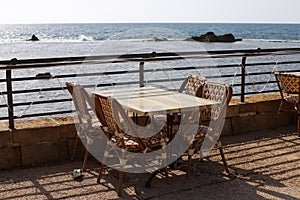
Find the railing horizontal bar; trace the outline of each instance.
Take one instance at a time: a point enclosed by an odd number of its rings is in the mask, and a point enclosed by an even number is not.
[[[13,94],[22,94],[38,92],[46,92],[53,91],[66,90],[66,87],[55,87],[51,88],[44,88],[24,90],[15,90],[14,89]],[[106,83],[102,84],[88,85],[90,87],[103,87],[119,85],[128,85],[140,83],[137,81],[129,81],[127,82],[120,82]],[[5,95],[8,93],[5,91],[1,94]]]
[[[261,93],[274,93],[280,91],[278,90],[268,90],[260,92]],[[244,93],[247,95],[260,94],[257,92],[246,92],[248,93]]]
[[[251,82],[245,83],[245,87],[247,84],[247,86],[252,85],[259,85],[273,83],[278,83],[275,81],[266,81],[268,82],[264,81],[266,82],[260,81],[262,82]],[[239,82],[238,84],[234,84],[231,86],[236,87],[240,87],[241,85]]]
[[[10,118],[6,117],[0,117],[0,121],[8,120]]]
[[[72,101],[72,99],[70,98],[68,99],[58,99],[54,100],[38,101],[30,102],[14,103],[15,108],[16,107],[23,106],[27,106],[33,103],[34,105],[41,104],[55,103],[68,102]]]
[[[115,62],[111,59],[119,60],[122,59],[124,60],[119,62],[137,61],[135,62],[148,61],[148,62],[155,61],[160,61],[168,59],[176,60],[177,59],[183,59],[183,56],[194,55],[198,55],[200,54],[205,55],[228,54],[243,53],[247,56],[259,56],[265,53],[299,53],[300,48],[287,48],[283,49],[256,49],[234,50],[210,51],[186,52],[181,52],[173,53],[175,52],[157,53],[136,54],[118,55],[92,56],[70,57],[55,58],[37,59],[31,59],[19,60],[13,59],[9,61],[0,61],[0,65],[7,65],[4,67],[0,67],[0,70],[13,69],[19,69],[19,64],[28,64],[27,67],[35,67],[39,66],[40,67],[52,67],[58,65],[73,65],[78,64],[89,63],[95,60],[102,60],[109,59],[105,62]],[[37,63],[50,63],[48,62],[53,62],[45,65],[40,65]],[[54,63],[58,61],[60,63]],[[65,61],[67,63],[61,63]],[[25,65],[21,69],[27,66]]]
[[[268,91],[256,92],[248,92],[244,94],[246,95],[261,94],[268,93],[277,93],[280,91],[278,90],[266,90]],[[239,96],[242,94],[240,93],[234,93],[233,96]]]
[[[63,78],[83,77],[97,76],[108,75],[115,75],[131,73],[137,73],[140,71],[136,70],[124,70],[122,71],[114,71],[110,72],[94,73],[75,74],[73,74],[57,75],[50,78],[36,77],[37,76],[32,77],[18,78],[13,78],[12,81],[16,81],[14,82],[21,81],[37,80],[46,79]],[[5,83],[7,81],[3,79]]]
[[[246,76],[250,76],[249,75],[251,76],[264,75],[268,74],[266,75],[272,75],[272,72],[254,72],[252,73],[247,73]],[[288,71],[283,71],[286,72],[300,72],[300,70],[286,70]]]
[[[0,107],[1,108],[7,107],[7,104],[1,104]]]
[[[37,89],[21,90],[15,90],[14,89],[13,94],[22,94],[38,92],[43,92],[56,91],[66,89],[66,87],[56,87],[54,88],[43,88]],[[2,93],[4,94],[7,92]]]
[[[255,63],[247,63],[246,66],[252,66],[267,65],[275,65],[290,64],[299,64],[300,62],[300,61],[285,61],[281,62],[271,62]]]
[[[171,57],[161,58],[146,58],[141,59],[141,58],[136,59],[118,60],[98,61],[75,62],[63,63],[51,63],[41,64],[21,65],[16,65],[12,66],[0,67],[0,70],[7,70],[26,69],[41,68],[54,67],[58,67],[70,65],[90,65],[101,64],[112,63],[133,62],[151,62],[168,61],[172,61],[186,59],[194,59],[209,58],[213,59],[214,58],[237,57],[243,56],[241,55],[228,55],[226,56],[220,56],[198,57],[192,56],[194,57],[180,57],[182,56],[175,57],[169,58]],[[275,63],[255,63],[251,64],[246,64],[250,66],[253,65],[259,65],[259,64],[263,65],[272,64],[277,64]],[[255,57],[260,56],[264,56],[269,55],[271,54],[258,54],[260,55],[254,54],[256,55],[247,55],[248,57],[255,56]],[[300,62],[298,61],[294,62],[284,63],[286,64],[295,64]],[[289,54],[280,54],[283,55],[291,55]]]
[[[15,116],[15,119],[26,118],[36,117],[45,116],[57,115],[66,114],[67,114],[75,112],[71,110],[67,110],[65,111],[49,112],[38,113],[32,114],[23,115],[19,117]]]

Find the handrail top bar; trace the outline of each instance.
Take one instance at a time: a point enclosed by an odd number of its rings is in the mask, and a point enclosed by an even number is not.
[[[7,70],[9,66],[13,66],[21,64],[38,64],[45,63],[68,62],[82,62],[82,63],[91,61],[100,60],[111,60],[112,62],[115,60],[125,60],[129,59],[128,61],[144,61],[142,60],[148,61],[152,59],[154,60],[160,57],[171,57],[170,60],[174,57],[180,57],[184,58],[184,56],[201,55],[217,55],[236,54],[240,53],[245,54],[245,56],[254,54],[267,53],[291,52],[300,52],[300,48],[288,48],[264,49],[258,48],[256,49],[251,49],[229,50],[221,50],[205,51],[183,52],[166,52],[158,53],[154,52],[150,53],[126,54],[120,55],[109,55],[89,56],[67,57],[46,58],[30,59],[23,59],[17,60],[19,59],[14,58],[10,60],[4,60],[0,61],[0,65],[0,70]]]

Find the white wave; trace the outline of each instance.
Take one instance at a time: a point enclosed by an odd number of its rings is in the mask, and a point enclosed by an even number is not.
[[[79,41],[94,41],[93,37],[89,36],[81,35],[79,37]]]

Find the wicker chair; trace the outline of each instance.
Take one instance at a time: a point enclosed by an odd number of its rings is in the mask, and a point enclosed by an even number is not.
[[[195,96],[199,96],[199,94],[197,94],[199,87],[200,87],[205,83],[206,79],[206,78],[199,75],[190,75],[185,79],[181,85],[181,86],[178,91],[179,92],[181,93],[184,92],[187,94]]]
[[[224,117],[226,116],[226,108],[230,101],[232,96],[232,87],[226,84],[215,82],[207,81],[197,90],[198,97],[213,100],[220,103],[220,105],[205,109],[201,111],[201,119],[204,114],[206,118],[209,117],[210,119],[210,125],[208,126],[203,125],[199,125],[197,133],[192,143],[189,148],[188,153],[188,162],[187,177],[189,177],[191,172],[192,156],[194,152],[200,150],[201,155],[201,148],[206,138],[209,137],[210,139],[215,138],[216,140],[216,146],[219,150],[226,172],[229,173],[229,171],[226,159],[224,155],[222,144],[219,138],[223,127]]]
[[[198,96],[200,95],[199,92],[200,92],[199,88],[202,87],[206,80],[206,78],[202,76],[198,75],[190,75],[186,78],[185,78],[180,87],[178,90],[179,93],[183,93],[194,96]],[[181,118],[181,115],[177,116],[177,114],[176,113],[173,117],[174,131],[176,132],[178,129],[178,125]]]
[[[104,122],[103,117],[98,116],[98,118],[93,117],[89,111],[89,107],[92,111],[95,107],[95,106],[94,102],[90,96],[82,86],[78,84],[76,84],[72,82],[66,82],[66,86],[72,97],[73,102],[76,109],[76,118],[78,121],[76,122],[77,134],[75,140],[75,144],[74,144],[72,153],[71,158],[73,160],[75,156],[79,140],[80,139],[88,144],[87,139],[92,137],[97,136],[103,131],[101,127],[103,125],[105,125],[105,120]],[[85,151],[83,163],[82,168],[83,172],[86,168],[89,154],[88,148],[86,148]],[[99,124],[98,119],[101,119],[102,117],[102,119]]]
[[[291,74],[283,72],[274,72],[274,73],[278,86],[281,97],[281,102],[278,111],[277,120],[276,118],[275,125],[280,113],[283,112],[288,111],[297,112],[298,122],[298,134],[300,137],[300,111],[299,107],[300,103],[299,101],[300,91],[300,76],[298,76]],[[284,103],[288,103],[293,105],[294,109],[283,109]]]
[[[149,152],[156,150],[165,146],[168,140],[163,132],[161,132],[151,137],[143,137],[143,139],[139,138],[139,134],[144,136],[150,133],[151,135],[151,130],[144,129],[140,129],[132,120],[127,114],[123,107],[119,104],[117,100],[109,97],[105,97],[95,94],[96,111],[97,110],[102,112],[107,125],[107,131],[111,133],[111,142],[115,144],[119,148],[123,150],[123,153],[129,152],[142,153],[145,155]],[[122,169],[123,165],[121,160],[125,160],[125,155],[122,154],[120,160],[119,180],[118,187],[118,195],[122,197],[123,177],[124,175]],[[105,165],[105,162],[102,162],[100,168],[99,175],[96,182],[100,183]],[[168,177],[167,168],[165,168],[166,177]]]

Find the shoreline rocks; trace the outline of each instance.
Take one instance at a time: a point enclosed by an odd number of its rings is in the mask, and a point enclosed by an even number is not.
[[[34,33],[31,38],[32,39],[27,40],[30,41],[39,41],[39,39]]]
[[[232,33],[221,35],[215,35],[215,33],[213,32],[208,32],[205,34],[203,34],[199,36],[192,36],[191,38],[187,38],[186,41],[190,41],[207,42],[233,42],[240,41],[243,39],[235,39],[235,38]]]
[[[156,42],[159,41],[168,41],[168,39],[166,38],[161,38],[154,37],[153,36],[152,41]]]

